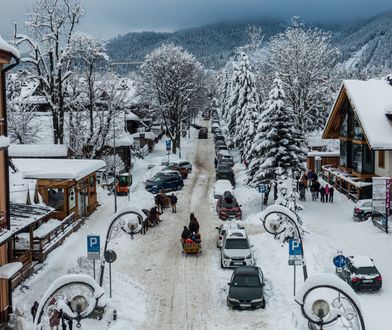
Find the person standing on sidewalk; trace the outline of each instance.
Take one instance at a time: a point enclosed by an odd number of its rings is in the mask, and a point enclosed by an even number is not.
[[[216,158],[214,159],[214,163],[215,169],[216,169],[218,165],[218,159]]]
[[[176,196],[173,193],[170,197],[170,200],[173,214],[174,213],[176,213],[176,205],[178,200]]]
[[[325,187],[321,187],[320,190],[320,200],[323,204],[325,201]]]
[[[332,203],[333,203],[334,188],[331,186],[329,189],[329,202]]]

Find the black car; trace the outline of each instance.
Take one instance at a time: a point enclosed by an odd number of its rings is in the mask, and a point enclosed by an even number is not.
[[[167,191],[180,190],[185,186],[181,177],[168,176],[164,175],[165,176],[157,176],[150,180],[146,181],[145,189],[150,192],[154,194]]]
[[[235,269],[233,273],[230,281],[228,284],[230,287],[227,299],[227,305],[232,308],[243,309],[250,309],[265,308],[264,285],[264,277],[260,267],[242,266]]]
[[[198,135],[198,139],[207,139],[208,137],[208,131],[207,127],[201,127],[199,130]]]
[[[232,167],[227,164],[218,164],[218,165],[216,169],[216,180],[221,180],[225,179],[230,181],[233,186],[235,186],[234,172],[233,171]]]
[[[339,277],[340,277],[350,285],[354,290],[362,291],[369,290],[377,290],[381,289],[382,285],[382,277],[381,275],[375,266],[373,260],[366,256],[350,256],[346,258],[347,262],[342,271],[337,273]]]
[[[221,134],[218,134],[214,135],[214,141],[215,143],[219,140],[225,141],[225,137]]]

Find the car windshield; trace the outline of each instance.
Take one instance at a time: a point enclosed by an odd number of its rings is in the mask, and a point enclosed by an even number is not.
[[[161,182],[162,180],[162,175],[158,175],[154,176],[151,180],[152,182],[157,183]]]
[[[225,172],[229,172],[231,171],[231,167],[227,165],[221,165],[218,167],[218,171]]]
[[[378,273],[375,267],[358,267],[360,268],[355,268],[355,273],[359,275],[371,275],[378,274]]]
[[[239,207],[238,203],[235,199],[231,198],[226,198],[222,200],[222,207],[229,208]]]
[[[249,245],[247,239],[227,239],[225,245],[225,249],[249,249]]]
[[[261,284],[258,276],[256,275],[236,275],[233,279],[232,284],[233,286],[238,287],[260,287],[260,283]]]

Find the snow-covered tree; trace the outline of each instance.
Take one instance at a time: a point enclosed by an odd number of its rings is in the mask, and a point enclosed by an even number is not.
[[[146,100],[158,109],[164,121],[167,131],[172,142],[172,152],[175,153],[180,144],[182,127],[185,123],[186,127],[190,124],[191,107],[193,102],[203,90],[203,71],[201,66],[195,57],[180,47],[171,44],[167,44],[160,47],[151,52],[146,58],[141,68],[141,82],[140,89],[141,93]]]
[[[47,100],[52,116],[54,135],[54,143],[58,143],[62,144],[64,141],[65,109],[65,99],[67,91],[65,86],[72,73],[71,67],[72,63],[68,55],[68,51],[73,35],[81,17],[83,16],[84,12],[78,0],[36,0],[31,10],[28,14],[28,18],[25,24],[27,31],[27,35],[19,34],[15,28],[15,41],[17,46],[27,46],[29,53],[22,61],[27,65],[24,68],[28,76],[40,82],[40,90]]]
[[[278,175],[288,175],[303,168],[303,163],[305,160],[305,151],[302,146],[301,132],[296,125],[294,112],[289,105],[287,105],[282,85],[282,82],[277,74],[270,92],[266,108],[262,113],[254,143],[250,149],[249,156],[250,163],[248,173],[249,177],[248,184],[252,186],[256,186],[260,183],[269,182],[276,179]]]
[[[272,77],[277,72],[280,74],[286,94],[288,106],[290,105],[296,116],[296,121],[303,131],[312,131],[323,126],[327,115],[327,111],[332,101],[331,94],[331,74],[339,56],[339,50],[332,45],[331,35],[316,28],[306,28],[297,18],[293,18],[293,26],[287,28],[285,32],[279,34],[272,38],[268,46],[268,55],[266,68]]]
[[[27,82],[23,78],[18,75],[13,74],[8,76],[8,81],[6,86],[7,90],[6,94],[7,96],[7,111],[8,133],[12,143],[27,144],[35,143],[39,132],[40,132],[40,123],[35,118],[34,114],[36,107],[28,104],[25,99],[23,99],[21,94],[22,88],[22,84]]]

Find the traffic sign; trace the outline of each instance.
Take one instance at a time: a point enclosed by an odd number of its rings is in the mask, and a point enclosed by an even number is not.
[[[336,268],[343,268],[346,264],[347,261],[345,256],[342,255],[338,255],[333,258],[333,262]]]
[[[87,258],[90,259],[95,260],[99,260],[100,258],[100,236],[98,235],[88,235],[87,238]]]
[[[166,150],[169,151],[171,150],[171,140],[169,139],[167,140],[166,141]]]
[[[260,184],[258,188],[259,188],[259,193],[266,193],[268,189],[267,185],[265,184]]]
[[[115,251],[111,250],[106,250],[104,253],[104,255],[105,261],[109,263],[110,264],[114,262],[117,258],[117,253],[116,255]]]
[[[302,257],[302,246],[300,241],[295,239],[291,239],[290,241],[289,239],[289,255],[292,256],[296,256],[301,255]]]

